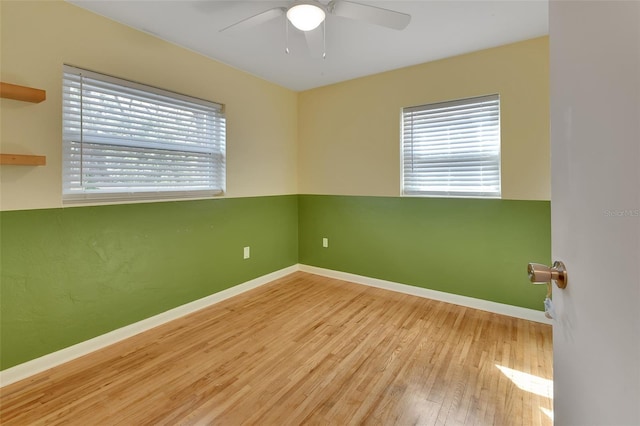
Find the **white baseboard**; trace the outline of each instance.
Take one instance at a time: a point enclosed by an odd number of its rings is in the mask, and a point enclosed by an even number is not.
[[[402,293],[436,300],[495,313],[523,319],[548,324],[552,324],[551,320],[547,319],[542,311],[515,306],[469,297],[388,281],[349,273],[300,264],[299,267],[301,271],[328,277]]]
[[[299,270],[299,265],[292,266],[276,271],[183,305],[177,307],[154,316],[60,350],[9,368],[0,372],[0,387],[5,386],[90,353],[186,315],[263,285]]]
[[[243,283],[154,316],[60,350],[9,368],[0,372],[0,388],[108,346],[148,330],[268,283],[297,271],[301,271],[314,274],[412,295],[446,302],[472,308],[547,324],[552,324],[540,311],[422,288],[338,271],[300,264],[296,264]]]

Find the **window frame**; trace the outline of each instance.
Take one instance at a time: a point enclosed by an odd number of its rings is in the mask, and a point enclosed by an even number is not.
[[[213,102],[65,64],[63,68],[62,101],[62,136],[63,142],[62,163],[62,205],[92,204],[131,203],[151,201],[201,199],[223,195],[226,190],[226,121],[223,104]],[[120,112],[121,120],[113,119],[117,131],[110,133],[106,131],[99,135],[93,134],[85,140],[85,127],[94,130],[90,124],[84,125],[83,119],[91,107],[84,108],[84,81],[91,81],[94,87],[112,87],[103,93],[121,93],[122,99],[134,98],[157,113],[162,108],[169,108],[167,115],[189,113],[190,117],[179,122],[186,130],[174,131],[175,137],[169,136],[166,127],[175,124],[160,114],[145,113],[149,118],[138,119],[132,109]],[[131,178],[130,183],[139,183],[138,187],[131,186],[109,191],[106,183],[100,191],[92,192],[88,187],[85,171],[88,163],[82,153],[91,151],[96,153],[94,173],[106,169],[107,163],[121,170],[110,175],[106,172],[104,182],[114,178],[126,182],[125,174],[137,174],[140,178]],[[141,123],[139,129],[129,128],[130,140],[117,133],[136,117]],[[149,186],[145,181],[151,181],[155,170],[161,170],[164,174]],[[189,168],[201,174],[203,183],[196,185],[193,175]],[[182,180],[190,181],[192,185],[181,188]],[[77,85],[79,80],[81,94],[78,98]],[[142,127],[142,136],[133,135]],[[195,139],[194,134],[200,135],[197,143],[190,141]],[[135,163],[130,169],[125,163]],[[102,93],[98,88],[91,93]],[[190,119],[191,125],[183,124]],[[107,106],[103,111],[111,112]],[[100,164],[101,157],[105,163]]]
[[[502,171],[501,156],[501,100],[499,94],[492,94],[425,104],[402,108],[400,116],[400,158],[401,162],[400,167],[401,174],[400,183],[401,196],[414,197],[441,198],[467,198],[502,199],[502,188],[501,175]],[[497,117],[488,121],[496,121],[493,125],[496,133],[493,143],[493,151],[498,151],[491,155],[484,155],[492,157],[491,168],[497,168],[497,172],[492,173],[493,181],[497,181],[497,189],[491,190],[469,190],[468,186],[463,190],[461,186],[447,186],[447,189],[416,189],[417,184],[407,185],[407,159],[417,157],[414,153],[416,148],[412,147],[411,153],[407,153],[407,146],[410,142],[406,142],[407,132],[415,136],[412,128],[410,132],[407,131],[407,113],[422,113],[429,116],[430,112],[449,108],[453,110],[476,106],[484,103],[496,103]],[[479,161],[482,157],[481,150],[465,159],[451,162],[451,155],[446,161],[453,165],[453,169],[471,161]],[[413,175],[414,182],[420,179],[416,170]],[[433,146],[429,148],[426,144],[421,146],[426,150],[433,150]],[[426,158],[431,153],[426,153],[421,156]],[[423,186],[427,187],[427,181]],[[453,140],[455,146],[455,136]]]

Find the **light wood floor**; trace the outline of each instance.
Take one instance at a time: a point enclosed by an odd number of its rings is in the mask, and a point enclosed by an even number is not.
[[[551,326],[521,320],[439,302],[297,272],[274,282],[0,390],[2,425],[50,424],[105,425],[244,424],[277,425],[309,424],[440,425],[528,425],[553,424],[547,414],[553,409],[548,388],[552,375]]]

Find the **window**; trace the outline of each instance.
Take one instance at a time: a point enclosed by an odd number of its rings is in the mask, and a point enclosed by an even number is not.
[[[223,193],[225,184],[225,119],[221,105],[72,67],[65,65],[63,83],[63,203],[106,201],[207,197]]]
[[[404,108],[402,115],[402,151],[403,171],[402,182],[404,195],[499,198],[501,194],[500,175],[500,105],[499,94],[475,98]]]

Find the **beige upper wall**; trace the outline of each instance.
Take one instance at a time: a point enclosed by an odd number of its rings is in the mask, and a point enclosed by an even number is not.
[[[43,167],[0,166],[0,200],[2,210],[61,207],[61,92],[63,64],[68,64],[225,104],[227,121],[227,197],[297,194],[297,93],[288,90],[161,40],[60,1],[0,1],[1,37],[1,79],[5,82],[40,88],[47,90],[47,100],[39,105],[1,99],[1,126],[0,151],[4,153],[46,155],[48,164]]]
[[[298,176],[300,193],[388,196],[400,195],[400,119],[402,107],[497,93],[501,95],[501,115],[502,199],[550,200],[548,36],[362,78],[300,93],[298,111]]]
[[[400,192],[400,113],[401,107],[500,92],[502,103],[502,165],[503,199],[549,199],[550,186],[548,120],[548,38],[544,37],[354,80],[297,94],[225,65],[60,1],[0,1],[0,69],[2,81],[47,89],[47,100],[39,105],[1,99],[0,151],[4,153],[47,155],[47,167],[0,166],[0,209],[7,210],[61,207],[61,98],[62,64],[66,63],[225,104],[227,116],[227,196],[235,197],[301,193],[397,196]]]

